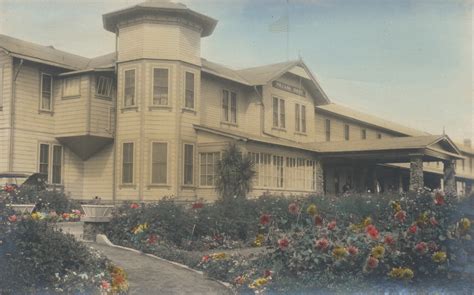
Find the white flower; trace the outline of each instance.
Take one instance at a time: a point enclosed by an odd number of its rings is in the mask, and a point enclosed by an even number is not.
[[[79,277],[84,280],[88,280],[88,275],[85,273],[81,273],[83,274],[79,274]]]

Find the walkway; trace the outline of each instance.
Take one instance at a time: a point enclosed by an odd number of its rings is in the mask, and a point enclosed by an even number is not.
[[[114,263],[119,266],[124,268],[128,276],[130,293],[128,294],[232,294],[229,290],[217,282],[207,279],[201,275],[192,271],[184,269],[169,263],[130,251],[98,244],[91,242],[90,246],[100,251]]]

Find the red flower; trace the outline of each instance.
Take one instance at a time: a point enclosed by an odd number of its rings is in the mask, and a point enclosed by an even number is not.
[[[327,239],[323,238],[322,239],[316,240],[315,243],[316,248],[317,248],[323,251],[327,249],[329,246],[329,241]]]
[[[430,220],[431,225],[433,226],[437,226],[439,224],[435,217],[431,217]]]
[[[269,224],[271,219],[271,215],[267,214],[262,214],[260,217],[260,224],[264,225],[268,225]]]
[[[295,203],[291,203],[290,205],[289,203],[288,209],[291,214],[296,215],[299,213],[299,206]]]
[[[379,261],[379,260],[374,257],[371,256],[367,261],[367,266],[372,269],[374,269],[378,267]]]
[[[12,223],[17,221],[17,216],[16,215],[12,215],[8,217],[8,221]]]
[[[445,204],[444,194],[441,192],[437,192],[435,196],[435,204],[439,206],[443,205],[444,204]]]
[[[139,204],[135,203],[132,203],[130,206],[131,209],[138,209],[140,207]]]
[[[314,218],[314,224],[317,226],[321,226],[323,223],[323,219],[320,215],[316,215]]]
[[[367,234],[371,237],[370,238],[374,239],[378,239],[379,235],[379,232],[375,226],[370,224],[370,225],[367,226],[366,229]]]
[[[391,235],[387,235],[386,237],[385,235],[384,242],[384,243],[388,245],[391,245],[395,244],[395,240],[394,239]]]
[[[210,260],[210,256],[208,255],[206,255],[202,257],[201,262],[201,263],[205,263],[209,261]]]
[[[422,254],[426,253],[427,249],[428,248],[427,243],[423,242],[419,242],[421,243],[416,244],[415,249],[418,253]]]
[[[66,220],[69,219],[69,213],[63,213],[62,216],[62,218]]]
[[[354,256],[358,254],[359,250],[357,247],[353,246],[349,246],[347,249],[347,251],[348,251],[350,255]]]
[[[192,209],[200,209],[204,207],[204,204],[201,202],[197,202],[192,205]]]
[[[279,239],[278,242],[279,249],[283,251],[287,249],[289,245],[289,243],[288,239],[284,238],[283,239]]]
[[[333,222],[332,220],[329,224],[328,222],[328,227],[326,227],[330,230],[334,230],[335,229],[337,224],[335,220]]]
[[[271,277],[271,276],[273,272],[270,270],[265,270],[264,273],[264,277],[266,278]]]
[[[417,230],[418,230],[418,226],[415,224],[411,226],[410,225],[409,230],[408,228],[409,233],[416,234]]]
[[[406,218],[407,215],[405,211],[401,210],[394,214],[395,219],[396,219],[400,222],[404,222]]]
[[[105,280],[102,280],[101,283],[101,287],[102,289],[106,289],[107,290],[111,288],[111,286],[109,282]]]
[[[158,239],[157,235],[153,234],[152,234],[148,237],[147,242],[149,244],[155,244],[158,240]]]
[[[11,185],[5,185],[3,190],[8,193],[13,192],[15,190],[15,186]]]

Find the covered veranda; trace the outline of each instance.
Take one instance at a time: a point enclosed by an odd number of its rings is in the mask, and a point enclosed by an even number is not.
[[[445,135],[436,136],[428,135],[427,136],[405,137],[395,137],[382,139],[318,143],[316,148],[321,155],[324,173],[324,191],[329,194],[339,194],[349,190],[357,192],[417,191],[426,187],[433,188],[442,188],[447,192],[456,193],[455,161],[463,158],[455,144]],[[425,171],[423,163],[434,162],[442,163],[442,179],[438,174]]]

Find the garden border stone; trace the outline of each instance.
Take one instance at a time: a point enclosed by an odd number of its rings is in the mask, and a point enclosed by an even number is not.
[[[204,272],[196,270],[187,266],[183,264],[172,261],[147,253],[131,248],[126,247],[113,244],[106,235],[102,234],[97,234],[95,241],[96,243],[102,245],[106,245],[110,247],[117,248],[133,252],[139,254],[171,264],[183,269],[196,273],[204,277]],[[220,284],[226,288],[232,291],[231,284],[218,280],[214,279],[210,277],[206,277],[206,279],[214,281]]]

